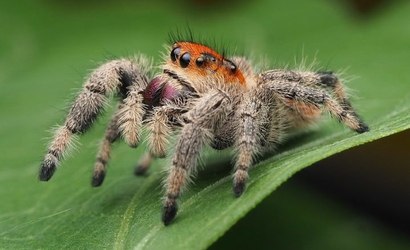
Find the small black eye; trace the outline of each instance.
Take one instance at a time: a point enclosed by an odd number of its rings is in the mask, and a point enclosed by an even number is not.
[[[235,73],[237,69],[237,67],[232,61],[228,60],[225,59],[225,60],[227,63],[228,68],[230,69],[232,73]]]
[[[179,59],[181,67],[185,68],[189,65],[191,56],[189,53],[185,53],[180,57],[180,61]]]
[[[181,49],[178,47],[175,48],[171,51],[170,56],[171,60],[175,62],[177,59],[180,53]]]
[[[196,61],[196,65],[199,67],[203,66],[203,65],[205,61],[203,57],[201,56],[197,58]]]
[[[206,53],[203,54],[203,55],[207,61],[214,62],[216,61],[215,57],[210,54]]]

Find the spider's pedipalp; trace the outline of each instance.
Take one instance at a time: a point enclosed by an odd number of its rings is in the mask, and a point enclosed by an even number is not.
[[[148,136],[147,140],[148,142],[148,147],[151,155],[158,158],[162,158],[166,157],[167,152],[167,147],[169,142],[169,138],[174,127],[182,126],[182,120],[181,115],[187,112],[187,109],[182,107],[178,105],[178,100],[175,104],[170,102],[166,105],[154,108],[151,116],[148,120],[147,124]]]
[[[108,96],[119,92],[122,96],[126,96],[128,91],[128,87],[132,85],[141,85],[142,91],[147,83],[146,66],[138,63],[143,61],[134,61],[122,59],[108,62],[95,69],[85,83],[82,90],[76,98],[69,111],[64,124],[56,133],[41,164],[39,175],[40,181],[48,181],[52,176],[58,164],[61,160],[69,145],[73,135],[84,133],[91,125],[104,108]]]
[[[148,140],[148,144],[150,152],[153,156],[161,158],[165,157],[166,153],[166,148],[168,144],[168,138],[171,132],[171,128],[169,122],[168,113],[171,111],[166,107],[161,107],[154,109],[153,114],[149,122],[147,127],[149,132]]]
[[[143,102],[144,99],[142,95],[146,82],[142,83],[144,84],[138,85],[140,84],[133,85],[128,88],[127,97],[123,100],[123,104],[118,110],[118,128],[124,140],[129,146],[134,148],[137,147],[140,140],[140,134],[142,125],[143,117],[145,113]]]

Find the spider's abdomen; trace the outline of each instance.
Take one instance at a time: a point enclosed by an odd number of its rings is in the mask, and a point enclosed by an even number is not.
[[[166,81],[161,76],[157,76],[151,80],[147,86],[143,94],[144,100],[144,104],[145,104],[151,107],[159,106],[162,100],[173,100],[179,95],[179,91],[173,86]]]

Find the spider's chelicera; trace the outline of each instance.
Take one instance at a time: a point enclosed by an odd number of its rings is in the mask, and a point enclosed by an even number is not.
[[[121,136],[128,145],[136,148],[143,127],[147,129],[149,150],[141,159],[135,171],[136,174],[143,174],[148,168],[153,157],[166,157],[169,146],[167,141],[173,132],[177,132],[178,137],[166,180],[162,219],[165,225],[170,224],[177,212],[177,200],[196,166],[200,151],[207,143],[216,149],[223,149],[232,146],[235,150],[235,166],[233,174],[233,193],[239,197],[244,191],[249,169],[255,156],[262,151],[274,148],[291,129],[303,127],[317,121],[323,111],[329,112],[332,116],[351,129],[359,133],[368,131],[368,127],[359,117],[352,107],[345,93],[343,85],[336,75],[331,72],[322,72],[273,69],[258,73],[244,57],[234,57],[229,60],[205,45],[189,41],[178,41],[173,44],[162,66],[162,72],[150,79],[151,64],[145,58],[115,60],[107,62],[93,71],[71,107],[64,124],[57,130],[41,165],[39,175],[40,181],[49,181],[68,147],[74,135],[84,133],[91,125],[103,109],[108,96],[116,93],[119,97],[119,104],[108,126],[96,160],[92,181],[92,186],[100,186],[104,179],[111,149],[111,144]]]

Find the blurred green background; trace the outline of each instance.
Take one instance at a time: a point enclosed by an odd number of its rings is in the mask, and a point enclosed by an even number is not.
[[[371,125],[400,104],[409,105],[410,87],[410,18],[410,3],[405,1],[359,0],[271,1],[267,0],[241,1],[182,0],[176,1],[95,1],[20,0],[0,2],[0,244],[0,248],[47,248],[63,242],[66,248],[85,246],[84,241],[91,241],[88,246],[107,247],[106,241],[100,241],[97,237],[111,234],[102,230],[82,233],[80,244],[70,245],[78,239],[65,231],[64,227],[75,226],[83,222],[64,220],[55,236],[43,235],[54,230],[37,231],[51,226],[46,214],[62,202],[71,198],[70,193],[78,187],[84,199],[93,196],[94,189],[80,189],[88,183],[99,138],[103,132],[107,116],[97,122],[91,132],[80,139],[81,145],[58,171],[54,181],[60,183],[60,193],[46,188],[46,184],[37,182],[36,173],[50,135],[47,129],[63,120],[67,106],[91,69],[108,59],[144,53],[159,63],[169,32],[189,26],[195,34],[218,41],[230,48],[258,60],[268,60],[273,67],[297,65],[305,57],[309,63],[315,58],[323,69],[345,70],[355,105]],[[410,166],[408,158],[410,147],[410,132],[406,131],[390,137],[360,146],[329,158],[299,173],[254,209],[212,245],[213,249],[255,248],[260,249],[410,249]],[[132,163],[137,158],[122,144],[116,150],[113,161],[120,159],[130,164],[117,167],[109,177],[124,176],[124,183],[132,179]],[[134,187],[129,183],[118,187],[111,187],[117,194]],[[101,213],[116,213],[115,201]],[[323,124],[325,129],[341,128],[336,124],[328,121]],[[38,205],[37,199],[47,206]],[[105,193],[99,192],[99,197],[104,197]],[[108,220],[102,227],[113,222]],[[49,194],[59,197],[47,198]]]

